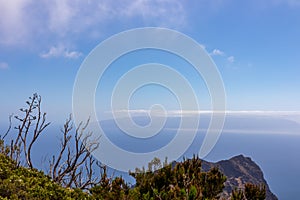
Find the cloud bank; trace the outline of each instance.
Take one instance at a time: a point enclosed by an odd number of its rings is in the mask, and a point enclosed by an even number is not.
[[[256,111],[232,111],[229,110],[225,111],[226,117],[225,124],[222,130],[223,133],[252,134],[286,134],[299,135],[300,127],[300,111]],[[166,112],[165,116],[163,112],[150,112],[150,110],[145,110],[142,109],[138,110],[122,110],[114,111],[114,117],[122,119],[128,117],[127,112],[129,115],[129,117],[137,119],[139,117],[148,117],[148,119],[153,118],[168,117],[170,120],[174,117],[188,117],[186,118],[195,117],[199,117],[200,123],[199,127],[197,127],[197,131],[207,131],[208,126],[210,122],[211,117],[213,113],[217,115],[223,113],[220,111],[212,111],[208,110],[204,111],[188,110],[183,111],[179,110],[171,110]],[[178,128],[178,126],[171,123],[171,127],[170,125],[163,129],[176,131]],[[193,124],[191,127],[185,128],[184,131],[195,131]],[[179,122],[175,120],[176,124]]]

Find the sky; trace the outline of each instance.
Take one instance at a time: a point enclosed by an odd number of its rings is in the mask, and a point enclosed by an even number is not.
[[[36,92],[42,96],[44,109],[48,114],[50,121],[59,121],[65,119],[72,110],[72,92],[77,73],[83,61],[97,45],[113,35],[133,28],[154,27],[161,27],[176,30],[190,37],[203,46],[215,63],[222,77],[226,93],[226,109],[232,111],[300,111],[300,94],[299,90],[300,82],[299,76],[300,72],[300,0],[273,0],[259,1],[217,0],[213,1],[207,0],[176,1],[168,0],[120,0],[115,1],[103,0],[86,1],[72,0],[35,1],[31,0],[14,0],[10,1],[0,0],[0,123],[6,123],[9,114],[18,112],[18,108],[22,107],[29,96]],[[149,62],[158,62],[172,66],[186,77],[194,88],[201,103],[200,107],[206,110],[210,108],[209,95],[202,78],[194,77],[194,71],[182,66],[189,65],[165,52],[146,50],[127,55],[128,60],[121,58],[114,63],[103,79],[103,84],[98,87],[96,97],[96,107],[104,111],[109,109],[109,95],[114,84],[124,71],[119,69],[117,65],[126,64],[131,66]],[[144,87],[134,93],[129,103],[132,109],[147,109],[154,103],[160,103],[166,105],[166,109],[178,109],[178,103],[170,91],[155,85],[151,87]]]

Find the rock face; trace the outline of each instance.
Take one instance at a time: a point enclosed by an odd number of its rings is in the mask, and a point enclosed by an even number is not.
[[[223,160],[216,163],[207,162],[203,160],[202,165],[203,170],[206,171],[213,167],[218,167],[223,173],[227,178],[224,191],[222,195],[225,199],[230,199],[229,195],[234,188],[242,188],[246,183],[250,183],[258,185],[263,183],[266,187],[266,200],[276,200],[278,199],[270,190],[269,186],[264,178],[263,173],[259,166],[248,157],[244,157],[243,155],[239,155],[232,158],[228,160]]]

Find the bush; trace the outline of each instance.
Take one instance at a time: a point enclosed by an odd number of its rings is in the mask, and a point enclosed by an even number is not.
[[[4,199],[49,199],[53,200],[66,199],[88,199],[89,195],[81,190],[72,189],[64,188],[51,180],[50,177],[46,176],[43,172],[36,169],[30,169],[23,167],[18,167],[16,163],[7,157],[6,155],[0,154],[0,196]]]

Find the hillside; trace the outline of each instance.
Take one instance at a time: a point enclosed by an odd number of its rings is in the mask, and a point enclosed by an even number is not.
[[[227,160],[223,160],[215,163],[209,162],[202,160],[202,167],[204,171],[207,171],[213,167],[219,168],[222,173],[228,178],[225,183],[225,187],[223,192],[223,196],[227,199],[234,188],[243,188],[246,183],[252,183],[256,185],[263,184],[266,186],[266,200],[276,200],[278,199],[271,191],[265,179],[262,171],[258,165],[248,157],[244,157],[243,155],[239,155]]]
[[[252,160],[241,155],[230,159],[214,163],[201,160],[196,157],[178,163],[174,162],[154,172],[138,173],[131,173],[136,179],[136,185],[132,188],[127,185],[121,177],[111,179],[104,174],[100,183],[86,191],[78,189],[66,188],[52,181],[51,178],[36,169],[30,169],[20,166],[6,156],[0,153],[0,199],[63,199],[124,199],[158,199],[159,196],[162,199],[224,199],[230,199],[231,191],[235,188],[244,188],[245,183],[252,183],[256,185],[262,184],[266,185],[266,200],[276,200],[277,198],[270,190],[259,167]],[[253,195],[250,199],[255,198]]]

